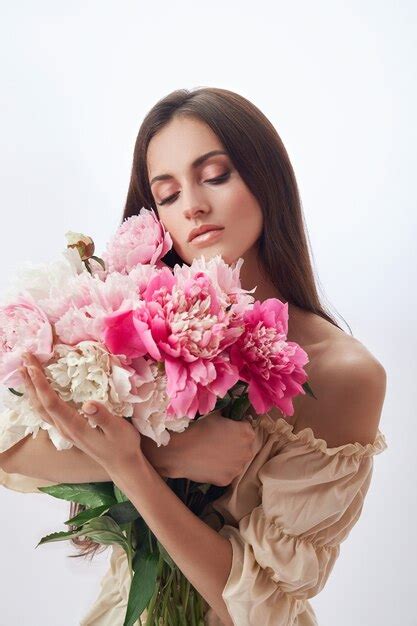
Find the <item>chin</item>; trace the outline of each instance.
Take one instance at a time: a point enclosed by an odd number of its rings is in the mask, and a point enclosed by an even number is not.
[[[216,256],[220,256],[226,264],[230,265],[239,258],[232,255],[219,248],[215,249],[213,248],[209,249],[207,248],[205,249],[201,249],[198,253],[194,254],[193,259],[199,259],[202,255],[205,260],[210,260]]]

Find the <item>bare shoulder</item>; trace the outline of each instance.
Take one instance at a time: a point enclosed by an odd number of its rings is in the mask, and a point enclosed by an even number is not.
[[[364,445],[374,442],[377,435],[386,389],[386,373],[384,367],[372,353],[357,339],[337,329],[336,333],[331,331],[312,351],[310,362],[306,367],[310,383],[317,400],[307,395],[302,397],[296,422],[297,427],[294,432],[298,432],[309,425],[317,438],[325,439],[329,447],[358,442]]]

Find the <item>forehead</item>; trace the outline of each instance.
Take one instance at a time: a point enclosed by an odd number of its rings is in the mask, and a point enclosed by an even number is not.
[[[205,122],[192,118],[174,118],[153,137],[149,144],[147,154],[147,166],[149,179],[157,175],[169,173],[181,172],[189,167],[193,160],[202,154],[214,150],[224,148],[219,138]]]

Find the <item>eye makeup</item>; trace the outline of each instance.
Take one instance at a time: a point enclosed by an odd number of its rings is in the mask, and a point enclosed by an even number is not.
[[[214,185],[218,185],[222,183],[227,181],[230,177],[230,169],[223,174],[217,177],[203,181]],[[157,202],[158,206],[162,206],[166,204],[172,204],[178,196],[179,192],[175,193],[159,202]]]

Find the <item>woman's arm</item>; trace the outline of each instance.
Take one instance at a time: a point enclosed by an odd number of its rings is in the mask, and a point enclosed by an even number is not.
[[[111,480],[106,470],[89,456],[74,446],[67,450],[57,450],[45,430],[40,430],[35,438],[29,435],[0,455],[0,467],[7,473],[17,473],[27,476],[62,483],[106,482]],[[177,474],[174,465],[176,446],[181,433],[171,433],[171,438],[168,445],[158,447],[156,443],[148,437],[142,436],[141,447],[143,453],[159,474],[163,477],[168,477]]]
[[[161,477],[180,478],[187,478],[194,481],[222,486],[228,485],[238,475],[242,473],[255,454],[255,433],[248,421],[239,422],[223,417],[219,411],[215,411],[209,416],[192,423],[181,433],[171,431],[169,443],[165,446],[159,446],[149,437],[141,435],[141,449],[143,454]],[[0,466],[6,473],[16,473],[35,478],[43,479],[58,483],[74,483],[103,482],[111,480],[103,467],[82,451],[74,446],[67,450],[57,451],[46,430],[40,430],[35,438],[29,435],[0,455]]]
[[[233,555],[232,546],[228,538],[222,536],[193,513],[158,475],[144,456],[139,454],[137,460],[111,472],[113,481],[129,499],[139,512],[148,526],[167,551],[180,570],[213,609],[224,626],[233,626],[233,622],[228,612],[222,593],[231,571]],[[135,480],[135,474],[141,475],[141,480]]]

